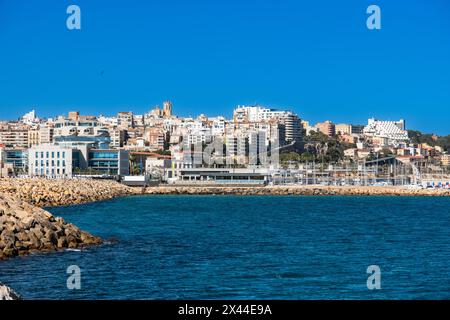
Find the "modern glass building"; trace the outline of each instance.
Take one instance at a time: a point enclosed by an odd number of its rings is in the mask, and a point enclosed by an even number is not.
[[[5,162],[8,163],[12,164],[15,172],[18,173],[22,173],[26,174],[27,172],[28,160],[28,150],[26,149],[6,149],[4,150],[5,156]]]
[[[100,174],[115,175],[129,175],[129,155],[128,151],[123,150],[105,149],[90,149],[88,156],[88,167],[95,172]]]

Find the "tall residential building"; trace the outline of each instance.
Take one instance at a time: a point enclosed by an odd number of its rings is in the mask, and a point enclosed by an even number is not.
[[[119,112],[117,115],[118,122],[118,126],[122,129],[133,128],[134,126],[134,120],[133,113],[131,112]]]
[[[43,127],[40,127],[39,132],[40,130],[40,143],[42,144],[51,143],[53,142],[54,128],[52,127],[47,126]]]
[[[126,136],[127,136],[126,130],[124,130],[117,128],[110,128],[108,129],[109,135],[111,140],[110,145],[113,148],[119,148],[123,147],[126,140]]]
[[[301,119],[296,115],[291,113],[287,113],[280,119],[281,123],[285,125],[285,130],[284,135],[285,133],[285,139],[286,143],[299,142],[302,140],[302,126]]]
[[[336,131],[335,130],[335,126],[332,122],[327,120],[328,121],[326,121],[322,123],[317,123],[316,126],[319,130],[321,132],[326,135],[330,137],[335,135]]]
[[[24,127],[25,128],[15,127],[5,127],[7,128],[2,128],[0,131],[0,144],[4,144],[7,147],[28,148],[28,129]]]
[[[149,142],[149,145],[150,149],[155,150],[165,150],[167,146],[166,143],[166,135],[163,129],[161,128],[148,128],[145,133],[145,140]]]
[[[40,133],[39,129],[30,129],[28,132],[28,147],[29,147],[41,144],[40,143]]]

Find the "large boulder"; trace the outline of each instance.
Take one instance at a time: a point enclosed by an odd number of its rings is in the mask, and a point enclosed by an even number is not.
[[[0,300],[20,300],[21,298],[19,295],[10,288],[0,283]]]

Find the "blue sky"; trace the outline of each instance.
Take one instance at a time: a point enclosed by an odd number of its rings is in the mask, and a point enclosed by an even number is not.
[[[339,0],[300,1],[296,0],[151,0],[147,1],[59,0],[0,0],[0,119],[15,119],[35,106],[40,116],[51,116],[77,109],[84,114],[114,114],[119,111],[144,112],[167,99],[173,101],[175,114],[185,116],[201,114],[230,116],[235,105],[258,103],[272,107],[291,109],[313,123],[329,119],[337,123],[366,123],[367,118],[393,119],[406,118],[407,127],[440,134],[450,134],[450,3],[446,0]],[[366,8],[371,4],[380,5],[382,13],[382,30],[373,31],[366,29]],[[72,3],[81,7],[82,30],[70,31],[66,28],[66,9]]]

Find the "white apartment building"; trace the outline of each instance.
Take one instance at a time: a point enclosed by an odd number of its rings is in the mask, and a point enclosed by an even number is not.
[[[226,125],[226,121],[224,117],[220,116],[219,117],[211,118],[210,119],[211,122],[212,120],[211,133],[214,136],[223,135],[225,132]]]
[[[54,137],[67,136],[103,136],[108,135],[108,131],[106,127],[101,126],[97,120],[91,119],[77,119],[77,120],[60,117],[54,124]]]
[[[364,136],[375,138],[374,140],[382,142],[382,146],[390,146],[397,147],[403,145],[409,141],[408,133],[405,129],[405,123],[403,119],[396,121],[380,121],[373,118],[368,120],[368,125],[364,127],[363,132]]]
[[[28,147],[34,146],[35,145],[52,143],[53,141],[54,130],[52,127],[44,126],[37,129],[33,129],[28,131]]]
[[[233,120],[236,122],[252,122],[267,121],[274,118],[282,118],[287,114],[291,112],[287,111],[281,111],[268,108],[265,108],[261,106],[238,106],[233,113]]]
[[[118,122],[119,122],[117,117],[107,117],[102,115],[98,117],[97,120],[100,125],[110,127],[114,127],[118,126]]]
[[[71,148],[48,144],[44,144],[42,145],[34,146],[29,149],[28,158],[29,163],[28,164],[29,176],[65,177],[69,177],[72,176],[73,154],[75,150]]]
[[[32,125],[37,123],[39,122],[39,118],[37,118],[35,110],[32,110],[21,117],[21,122],[28,125]]]

